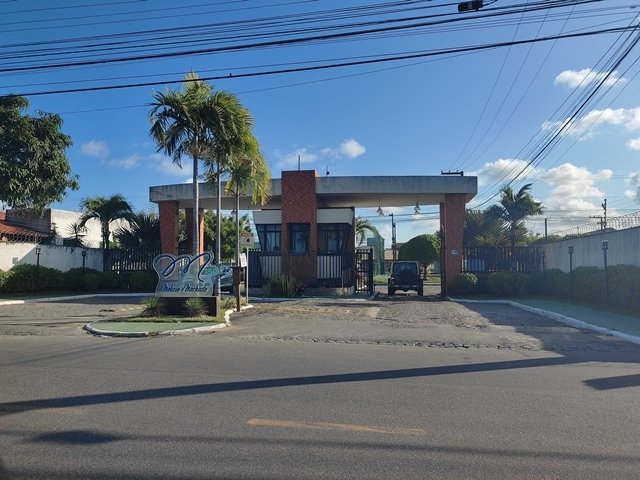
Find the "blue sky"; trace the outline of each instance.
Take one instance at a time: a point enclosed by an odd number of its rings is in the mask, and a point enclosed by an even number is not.
[[[0,94],[28,95],[32,109],[60,114],[74,145],[66,152],[74,173],[80,176],[81,189],[52,207],[78,211],[81,198],[122,193],[138,210],[149,208],[148,187],[189,181],[191,168],[186,158],[181,170],[157,150],[149,135],[148,103],[154,90],[176,89],[187,71],[193,70],[216,88],[234,92],[254,116],[256,133],[275,178],[284,170],[303,168],[338,176],[373,175],[436,175],[453,170],[479,176],[479,194],[469,206],[483,208],[496,202],[500,187],[510,182],[514,190],[532,182],[532,194],[546,209],[544,217],[527,223],[535,232],[543,232],[546,217],[549,233],[599,220],[590,217],[603,215],[602,202],[607,199],[607,218],[640,211],[640,90],[637,40],[640,10],[631,0],[583,1],[493,1],[478,11],[458,13],[456,3],[440,1],[325,1],[201,0],[79,1],[1,0]],[[421,216],[412,215],[413,207],[384,210],[395,214],[398,242],[438,229],[438,206],[421,205]],[[356,215],[370,219],[390,244],[391,219],[377,216],[374,208],[357,210]]]

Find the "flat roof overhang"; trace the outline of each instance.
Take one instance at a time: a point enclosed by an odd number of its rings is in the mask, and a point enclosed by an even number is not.
[[[316,177],[316,194],[320,208],[344,208],[353,207],[357,208],[400,207],[420,205],[438,205],[443,202],[446,194],[464,194],[468,203],[477,193],[477,177],[469,176],[401,176],[335,177]],[[177,201],[179,208],[191,208],[193,204],[193,185],[188,183],[160,186],[149,187],[150,202]],[[281,179],[273,179],[271,199],[264,205],[257,205],[251,202],[250,193],[240,197],[240,210],[282,209],[281,192]],[[217,197],[208,184],[199,183],[200,209],[215,210]],[[235,197],[224,194],[224,185],[223,181],[223,194],[221,200],[223,210],[231,210],[235,208]]]

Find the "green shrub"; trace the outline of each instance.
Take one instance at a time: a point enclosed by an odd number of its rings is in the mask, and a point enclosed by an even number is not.
[[[154,291],[157,285],[157,274],[148,272],[132,272],[129,278],[129,286],[131,290],[138,291]]]
[[[6,272],[2,270],[0,270],[0,292],[3,291],[3,287],[6,282],[9,275],[8,272]]]
[[[101,273],[97,270],[88,268],[83,269],[81,268],[72,268],[62,274],[63,289],[68,290],[76,291],[84,289],[84,285],[82,279],[84,275],[89,273],[96,274]]]
[[[100,288],[104,290],[112,290],[121,289],[122,282],[121,280],[121,276],[117,273],[113,271],[106,271],[100,273]]]
[[[608,268],[609,288],[609,295],[610,305],[626,309],[640,311],[640,295],[638,295],[638,285],[640,285],[640,267],[629,265],[615,265]]]
[[[140,304],[146,308],[142,311],[142,315],[153,317],[157,317],[163,315],[166,310],[166,302],[162,298],[153,296],[141,299]]]
[[[588,304],[596,304],[603,303],[604,299],[604,270],[594,267],[579,266],[573,270],[573,299]]]
[[[263,287],[265,294],[270,297],[279,297],[292,298],[296,296],[301,296],[304,286],[295,279],[292,275],[280,275],[275,277],[270,278]]]
[[[5,293],[27,293],[35,291],[35,274],[36,266],[27,264],[20,265],[17,265],[7,272],[6,279],[1,290]]]
[[[478,277],[472,273],[464,272],[457,275],[454,279],[455,290],[459,294],[464,295],[468,295],[476,293],[476,288],[478,281]]]
[[[488,286],[491,294],[500,296],[521,295],[528,295],[529,287],[531,280],[526,274],[520,272],[495,272],[488,277]]]
[[[82,279],[83,287],[84,291],[97,291],[100,287],[101,279],[99,274],[89,273],[91,274],[85,274]]]
[[[206,304],[202,298],[198,297],[190,297],[183,303],[183,307],[185,312],[187,316],[192,317],[199,317],[204,316],[208,312],[208,308]]]
[[[229,310],[235,310],[237,306],[237,301],[235,297],[226,297],[221,299],[220,304],[222,311]],[[241,306],[247,305],[246,297],[241,296],[240,299]]]
[[[550,269],[545,271],[546,286],[546,290],[550,296],[560,298],[569,298],[569,274],[558,269]]]

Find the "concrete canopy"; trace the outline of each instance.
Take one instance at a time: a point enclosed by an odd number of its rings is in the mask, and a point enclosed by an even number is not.
[[[316,194],[319,206],[323,208],[346,208],[350,207],[365,208],[415,206],[416,202],[420,205],[438,205],[445,201],[445,194],[464,194],[467,203],[477,194],[477,177],[453,176],[381,176],[335,177],[316,177]],[[177,201],[179,208],[192,208],[193,191],[190,183],[150,187],[149,192],[150,201],[156,203],[166,201]],[[264,206],[251,203],[250,194],[240,197],[240,210],[282,209],[281,188],[281,179],[274,179],[272,183],[272,197]],[[216,196],[209,185],[200,183],[200,208],[211,210],[216,208]],[[223,194],[221,201],[223,210],[231,210],[235,208],[235,198]]]

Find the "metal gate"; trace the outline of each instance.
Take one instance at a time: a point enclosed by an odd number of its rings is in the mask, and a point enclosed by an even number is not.
[[[374,261],[373,248],[356,250],[355,286],[356,293],[365,293],[374,294],[374,283],[373,279],[374,273],[374,266],[373,259]]]

